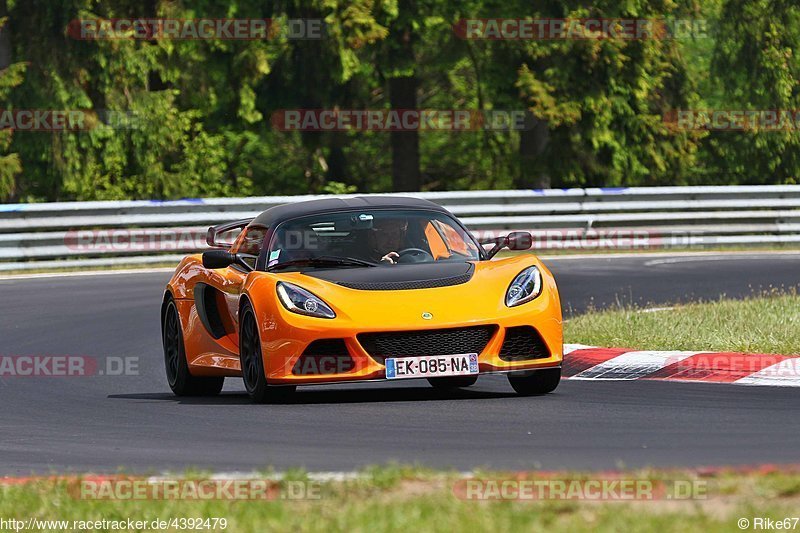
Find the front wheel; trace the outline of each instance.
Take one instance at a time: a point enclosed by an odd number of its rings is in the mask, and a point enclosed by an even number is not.
[[[240,316],[240,363],[244,384],[248,394],[255,403],[269,403],[283,401],[289,398],[295,390],[295,386],[271,386],[267,384],[263,361],[261,346],[256,317],[252,307],[249,302],[244,304]]]
[[[549,368],[530,372],[526,372],[522,375],[518,375],[508,374],[508,380],[513,389],[520,395],[527,396],[548,394],[553,391],[558,387],[561,377],[561,368]]]
[[[184,342],[179,315],[174,301],[170,299],[165,310],[162,328],[162,338],[164,353],[166,374],[169,386],[176,396],[212,396],[220,393],[224,384],[224,377],[197,377],[190,374],[186,358]]]
[[[477,382],[478,376],[458,376],[455,377],[428,378],[428,381],[431,386],[436,389],[451,389],[468,387],[473,385]]]

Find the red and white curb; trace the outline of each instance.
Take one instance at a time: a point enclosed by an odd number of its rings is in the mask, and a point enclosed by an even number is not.
[[[642,379],[696,382],[707,382],[767,386],[800,387],[800,357],[791,357],[779,355],[735,353],[731,352],[659,351],[633,351],[626,349],[603,348],[567,343],[564,347],[564,360],[562,366],[562,374],[565,378],[580,380],[631,380]]]
[[[178,479],[184,479],[184,475],[164,473],[163,474],[137,477],[133,474],[90,474],[11,476],[0,477],[0,487],[46,482],[76,483],[82,481],[92,483],[102,483],[130,479],[142,479],[150,483],[168,482]],[[247,480],[260,480],[281,481],[289,479],[286,473],[280,472],[263,473],[252,471],[254,472],[224,472],[214,473],[198,479],[216,481]],[[310,481],[323,482],[343,482],[367,478],[368,474],[353,471],[349,472],[308,472],[305,477]]]

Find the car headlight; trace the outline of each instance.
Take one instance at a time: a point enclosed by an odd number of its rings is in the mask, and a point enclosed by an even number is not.
[[[336,317],[335,312],[322,300],[310,292],[298,286],[280,281],[277,285],[277,293],[281,302],[289,311],[308,316],[331,319]]]
[[[524,270],[514,278],[506,293],[505,302],[508,307],[516,306],[531,301],[541,294],[543,285],[541,272],[535,265]]]

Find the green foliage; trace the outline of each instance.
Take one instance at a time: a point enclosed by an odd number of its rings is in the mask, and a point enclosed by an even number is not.
[[[666,127],[661,116],[674,109],[800,109],[798,50],[800,38],[800,7],[785,0],[645,0],[584,2],[468,0],[456,3],[439,0],[295,0],[287,3],[258,0],[29,0],[0,2],[8,13],[8,34],[13,64],[0,73],[0,100],[4,109],[83,110],[91,127],[81,131],[0,133],[0,199],[76,200],[388,191],[393,187],[391,135],[384,132],[281,132],[271,126],[272,114],[285,109],[389,109],[388,84],[392,78],[413,76],[417,82],[418,108],[530,112],[529,130],[421,131],[418,139],[423,190],[562,186],[621,186],[720,183],[793,183],[800,173],[800,138],[796,132],[677,132]],[[461,18],[672,18],[709,20],[709,38],[622,40],[464,40],[452,28]],[[283,34],[267,40],[76,40],[66,30],[75,18],[271,18],[281,28],[291,19],[321,19],[326,25],[323,39],[289,39]]]
[[[324,186],[321,192],[325,194],[342,195],[355,193],[358,189],[352,185],[348,185],[344,183],[333,181],[328,181]]]
[[[544,163],[555,184],[563,186],[616,186],[680,184],[695,162],[696,134],[669,132],[662,119],[664,110],[691,107],[698,102],[686,75],[677,39],[651,39],[631,40],[613,39],[564,40],[548,43],[537,41],[526,43],[525,59],[519,70],[517,85],[535,115],[547,121],[551,132],[551,141],[544,155]],[[674,5],[642,1],[623,4],[611,1],[569,12],[565,18],[681,18],[682,12]]]
[[[23,167],[18,153],[8,153],[12,140],[13,130],[0,130],[0,200],[10,199],[14,196],[16,185],[16,176],[20,174]],[[0,101],[6,101],[11,91],[23,82],[25,69],[25,64],[17,63],[9,66],[0,72]],[[0,31],[2,31],[7,19],[0,17]]]
[[[800,110],[800,58],[796,55],[800,44],[800,6],[793,2],[770,0],[728,0],[723,6],[720,14],[712,65],[715,83],[726,96],[719,106],[725,109]],[[777,131],[750,131],[739,134],[720,132],[712,133],[706,141],[703,152],[706,166],[715,169],[723,178],[740,183],[797,183],[800,176],[800,125],[796,124],[794,129]]]

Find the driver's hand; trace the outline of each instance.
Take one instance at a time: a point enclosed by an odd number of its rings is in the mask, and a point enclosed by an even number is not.
[[[397,263],[397,259],[399,259],[399,254],[396,252],[390,252],[381,258],[381,262],[385,262],[391,264],[395,264]]]

